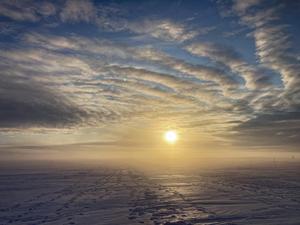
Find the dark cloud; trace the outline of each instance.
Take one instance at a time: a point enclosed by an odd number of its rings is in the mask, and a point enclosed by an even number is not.
[[[31,80],[18,79],[12,76],[6,76],[0,75],[0,128],[9,128],[32,127],[36,126],[45,127],[61,127],[73,125],[82,121],[87,115],[85,112],[79,109],[65,98],[54,92],[56,90],[50,90]]]
[[[254,117],[254,118],[240,124],[233,129],[236,133],[234,134],[237,144],[244,146],[295,146],[293,147],[299,146],[300,142],[300,113],[298,108],[298,111],[288,112],[274,112],[267,114],[261,114]]]

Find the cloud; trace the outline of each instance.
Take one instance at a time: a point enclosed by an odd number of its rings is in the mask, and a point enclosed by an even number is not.
[[[240,13],[245,13],[247,10],[248,9],[254,6],[258,5],[263,1],[261,0],[246,0],[242,1],[238,0],[234,0],[234,7],[233,5],[234,10]]]
[[[15,33],[22,27],[20,26],[19,26],[11,22],[0,22],[0,35],[10,35]]]
[[[37,22],[47,17],[57,15],[57,17],[52,21],[57,22],[57,18],[60,18],[61,22],[76,23],[83,22],[93,24],[97,26],[102,30],[113,32],[118,31],[125,31],[133,33],[137,35],[141,35],[167,41],[181,42],[195,38],[196,36],[206,34],[216,27],[211,26],[195,30],[194,27],[190,27],[183,23],[174,21],[170,19],[164,19],[160,18],[154,19],[146,19],[142,17],[138,20],[129,19],[128,16],[129,12],[128,12],[118,4],[107,4],[99,3],[95,5],[93,1],[87,0],[71,0],[61,1],[62,6],[60,10],[52,1],[36,1],[32,0],[18,1],[13,1],[5,0],[0,3],[0,15],[4,16],[17,21],[24,21]]]
[[[174,76],[169,74],[165,74],[137,68],[131,67],[110,66],[106,67],[109,71],[119,75],[119,76],[122,74],[126,74],[126,76],[122,76],[125,78],[129,76],[129,77],[133,77],[137,79],[142,79],[158,83],[159,84],[164,84],[170,87],[176,88],[185,85],[192,84],[192,82],[180,77]]]
[[[188,27],[184,24],[167,19],[146,19],[142,18],[139,20],[131,20],[124,18],[124,9],[122,9],[117,5],[94,5],[92,1],[76,0],[68,0],[60,14],[60,17],[63,22],[89,22],[98,26],[102,29],[112,31],[128,31],[137,34],[155,38],[167,41],[174,41],[181,42],[192,39],[200,34],[203,35],[211,31],[215,27],[204,27],[198,32],[193,29]]]
[[[299,68],[300,70],[299,61],[291,51],[291,44],[289,41],[289,36],[284,32],[284,28],[280,26],[269,26],[264,26],[266,27],[255,29],[254,35],[256,42],[257,53],[262,63],[273,69],[281,74],[283,83],[286,89],[295,88],[299,83]]]
[[[239,84],[235,78],[231,76],[225,71],[221,68],[204,65],[197,64],[193,64],[186,62],[183,60],[172,57],[166,54],[153,49],[144,49],[136,54],[141,58],[154,61],[156,63],[165,65],[171,68],[184,74],[187,74],[191,76],[195,76],[197,78],[202,80],[214,82],[224,88],[237,87]]]
[[[233,129],[236,133],[234,135],[239,145],[248,146],[260,146],[269,147],[280,146],[284,147],[288,146],[293,148],[299,146],[300,142],[299,140],[300,128],[300,117],[299,108],[295,111],[287,112],[273,111],[267,114],[261,114],[257,115],[253,118],[241,123]]]
[[[262,66],[280,75],[283,87],[279,84],[257,94],[253,93],[243,98],[253,110],[250,116],[233,128],[233,135],[237,141],[237,145],[242,146],[267,146],[272,147],[299,146],[299,110],[300,102],[298,99],[300,96],[300,90],[299,86],[300,82],[300,71],[298,55],[291,41],[291,35],[288,31],[289,25],[282,22],[281,17],[281,11],[287,7],[287,3],[283,2],[276,5],[268,1],[257,0],[249,1],[234,1],[232,6],[225,14],[221,12],[224,16],[230,16],[237,15],[240,19],[240,24],[249,28],[253,31],[248,35],[254,39],[256,54]],[[234,63],[233,58],[223,58],[219,51],[214,57],[222,58],[233,69]],[[208,48],[208,53],[202,49],[201,53],[205,52],[207,55],[211,55],[211,49]],[[256,66],[253,71],[260,71],[260,67]],[[224,11],[224,4],[222,4],[222,8]],[[245,65],[238,67],[242,69]]]
[[[191,12],[192,19],[182,18],[183,13],[177,17],[155,14],[147,9],[145,15],[140,12],[131,15],[130,4],[115,4],[81,0],[71,1],[62,0],[59,8],[51,2],[38,1],[14,2],[4,1],[0,3],[0,13],[6,22],[0,23],[6,37],[1,45],[0,58],[0,128],[9,130],[27,128],[49,128],[78,127],[82,128],[108,126],[114,123],[127,123],[128,127],[151,121],[166,124],[176,124],[177,128],[190,129],[198,135],[207,134],[221,140],[226,132],[230,141],[248,145],[271,145],[273,137],[284,138],[296,142],[300,101],[299,56],[291,41],[288,25],[282,22],[280,12],[284,7],[284,3],[276,6],[269,2],[256,0],[242,1],[230,1],[228,13],[230,26],[234,23],[244,33],[249,32],[246,37],[237,36],[238,42],[232,41],[229,46],[227,41],[213,35],[201,36],[209,33],[212,29],[216,29],[214,33],[224,33],[227,27],[223,24],[214,26],[214,19],[209,19],[205,25],[199,20],[210,13],[204,14],[199,17]],[[21,25],[27,32],[7,41],[18,30],[14,26]],[[78,30],[74,23],[88,23],[87,28]],[[62,26],[53,27],[45,26],[48,21]],[[28,25],[28,21],[37,23]],[[281,143],[275,139],[274,144]],[[251,55],[254,49],[256,55]]]
[[[41,127],[59,127],[70,126],[81,122],[87,115],[84,111],[80,110],[76,105],[68,100],[64,97],[45,87],[34,81],[21,79],[13,76],[7,76],[2,74],[0,77],[0,129],[7,128],[26,128],[34,126]]]
[[[266,70],[257,66],[249,65],[243,58],[239,53],[232,48],[227,46],[208,42],[202,43],[194,43],[187,46],[186,49],[193,54],[198,56],[207,57],[213,60],[218,63],[221,63],[230,68],[231,71],[238,74],[239,76],[243,77],[246,83],[246,87],[250,89],[254,89],[268,87],[272,86],[272,77],[266,71]]]
[[[68,115],[71,121],[61,121],[61,125],[72,123],[84,126],[88,126],[93,120],[95,125],[119,119],[126,119],[126,117],[133,116],[136,112],[145,110],[146,106],[140,108],[138,104],[150,103],[157,96],[156,104],[161,102],[161,99],[168,97],[175,99],[176,94],[172,88],[188,81],[166,74],[161,74],[145,70],[132,68],[119,68],[115,66],[100,66],[98,62],[95,68],[94,60],[82,55],[79,57],[75,55],[66,55],[49,49],[13,49],[7,50],[0,55],[2,60],[1,67],[5,76],[14,75],[13,80],[18,76],[24,79],[29,79],[39,83],[45,91],[54,89],[62,95],[76,103],[78,110],[87,113],[83,117],[72,119],[74,117]],[[32,110],[39,107],[45,107],[49,105],[33,105],[31,109],[27,109],[27,105],[21,105],[27,110]],[[28,97],[28,101],[32,100],[35,101],[36,95]],[[55,41],[55,46],[62,46],[60,42]],[[28,92],[38,92],[33,89],[28,88]],[[28,125],[37,126],[38,124],[34,122]],[[64,43],[63,46],[70,47],[71,45]],[[9,123],[14,124],[12,120],[18,117],[14,117]],[[53,96],[53,100],[61,97]],[[67,111],[66,114],[71,113],[76,111]],[[64,114],[58,109],[58,114]],[[56,127],[58,122],[53,121]],[[7,95],[12,94],[7,91]],[[138,99],[143,99],[143,101],[138,101]],[[37,118],[39,116],[32,113]],[[49,125],[45,121],[45,126]],[[46,111],[45,108],[40,111]],[[47,102],[48,98],[44,100]]]
[[[69,121],[61,120],[61,126],[98,126],[116,121],[124,121],[134,118],[148,119],[156,116],[160,111],[161,117],[172,114],[172,118],[178,117],[178,123],[185,123],[182,118],[187,115],[176,113],[180,108],[200,107],[207,112],[218,107],[213,103],[224,104],[230,104],[223,95],[218,85],[211,82],[204,82],[198,78],[211,80],[211,76],[226,76],[221,71],[207,66],[193,65],[151,48],[131,47],[100,39],[89,39],[73,35],[67,36],[44,35],[35,33],[25,34],[21,39],[22,45],[6,48],[0,55],[1,59],[0,66],[5,76],[13,75],[12,79],[19,77],[25,80],[29,79],[39,84],[46,93],[50,90],[54,90],[60,96],[53,96],[54,99],[65,99],[62,104],[71,105],[71,109],[67,108],[66,113],[68,115],[74,112],[75,116],[68,116]],[[34,127],[42,123],[48,126],[46,121],[34,121],[26,125]],[[10,123],[12,127],[18,125],[12,119]],[[53,125],[59,127],[58,119]],[[39,93],[35,89],[27,91]],[[35,100],[35,95],[27,98]],[[57,104],[50,101],[55,108]],[[165,68],[164,73],[159,67]],[[64,114],[58,108],[57,112]],[[45,106],[36,105],[37,108]],[[156,67],[150,67],[153,63]],[[34,109],[27,109],[25,104],[26,111]],[[194,119],[189,117],[190,122]],[[35,118],[40,117],[36,114]],[[145,62],[144,66],[141,62]]]
[[[44,17],[47,17],[55,14],[56,13],[56,9],[55,5],[50,2],[44,1],[33,1],[31,0],[17,1],[4,0],[0,2],[0,15],[3,16],[7,17],[13,20],[20,21],[27,21],[34,22],[38,21]]]
[[[48,36],[32,33],[33,34],[25,35],[24,40],[29,43],[52,50],[66,49],[87,54],[93,54],[93,58],[100,55],[107,57],[111,61],[116,58],[130,60],[152,62],[158,65],[166,66],[170,69],[177,71],[183,74],[186,80],[201,80],[210,81],[215,83],[226,89],[240,86],[237,80],[220,67],[215,67],[204,65],[194,64],[188,63],[183,60],[173,57],[161,51],[149,47],[143,48],[135,48],[124,45],[116,44],[107,40],[95,39],[89,39],[78,37],[68,37]]]
[[[97,14],[97,11],[94,5],[91,1],[87,0],[67,0],[65,4],[63,9],[60,14],[60,17],[63,22],[82,22],[80,21],[87,22],[94,22],[96,18]]]
[[[145,34],[159,39],[171,41],[178,41],[180,42],[185,41],[191,39],[198,35],[198,32],[189,29],[185,26],[182,24],[173,22],[169,20],[145,20],[141,22],[128,22],[126,28],[133,32],[137,33],[138,34]],[[206,31],[209,32],[209,30]]]
[[[247,6],[248,9],[252,9],[254,11],[244,10],[240,10],[233,4],[233,8],[240,18],[241,23],[253,29],[252,35],[255,41],[256,53],[261,63],[265,66],[280,74],[284,89],[278,97],[278,103],[282,108],[282,110],[288,110],[298,105],[299,101],[296,100],[295,96],[299,96],[300,88],[299,89],[300,79],[300,64],[297,56],[300,52],[295,51],[287,28],[287,24],[282,23],[281,18],[281,10],[282,10],[289,5],[282,2],[281,4],[275,5],[266,4],[266,2],[261,1],[259,8],[255,9],[251,5]],[[258,1],[255,5],[259,3]]]

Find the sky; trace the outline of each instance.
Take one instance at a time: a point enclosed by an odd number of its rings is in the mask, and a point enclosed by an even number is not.
[[[0,8],[0,155],[4,156],[44,154],[46,150],[57,146],[56,151],[60,152],[67,148],[69,156],[76,147],[83,156],[86,146],[93,147],[96,153],[102,149],[137,150],[171,148],[161,137],[166,130],[175,130],[179,137],[176,148],[206,151],[216,151],[220,149],[237,149],[241,151],[253,150],[258,152],[263,150],[298,151],[300,144],[300,35],[300,1],[256,0],[222,0],[124,1],[61,0],[54,1],[14,0],[1,0]]]

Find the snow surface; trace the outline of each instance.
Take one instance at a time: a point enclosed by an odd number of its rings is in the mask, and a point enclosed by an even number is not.
[[[158,173],[144,173],[133,169],[123,168],[95,168],[37,170],[0,170],[0,225],[14,224],[39,225],[69,225],[74,224],[91,225],[95,224],[116,225],[153,224],[176,225],[199,224],[211,225],[221,224],[225,225],[243,224],[300,225],[300,176],[299,167],[288,168],[242,168],[192,172],[165,171]]]

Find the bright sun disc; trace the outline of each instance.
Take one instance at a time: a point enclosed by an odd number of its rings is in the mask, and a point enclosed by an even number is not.
[[[174,131],[167,131],[164,136],[165,140],[170,143],[174,143],[177,139],[177,133]]]

